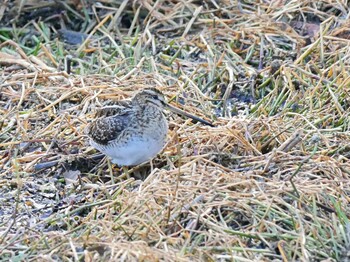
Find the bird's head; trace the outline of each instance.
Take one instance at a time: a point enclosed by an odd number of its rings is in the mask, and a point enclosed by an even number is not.
[[[165,108],[166,106],[166,101],[164,96],[162,92],[159,90],[155,88],[147,88],[137,93],[132,99],[132,103],[136,105],[145,105],[152,104],[156,106],[161,108]]]
[[[181,115],[190,118],[194,120],[210,126],[214,126],[211,123],[203,119],[188,113],[178,108],[173,106],[166,102],[165,98],[162,92],[155,88],[147,88],[137,93],[132,99],[132,103],[138,106],[151,105],[149,104],[154,105],[158,107],[158,108],[165,109],[169,110],[179,115]]]

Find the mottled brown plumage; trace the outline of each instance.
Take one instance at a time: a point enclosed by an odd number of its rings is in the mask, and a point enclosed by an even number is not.
[[[136,165],[151,159],[159,153],[166,143],[166,139],[168,128],[167,121],[163,113],[163,109],[169,109],[179,114],[184,115],[208,125],[212,125],[209,122],[189,114],[166,103],[164,96],[158,89],[150,88],[139,92],[130,100],[120,101],[115,105],[102,108],[96,113],[96,118],[92,123],[88,125],[86,132],[90,139],[90,144],[97,149],[111,158],[112,162],[122,166],[127,165]]]

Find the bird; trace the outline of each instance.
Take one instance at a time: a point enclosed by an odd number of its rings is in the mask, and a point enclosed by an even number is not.
[[[164,110],[169,110],[179,115],[185,116],[206,125],[213,126],[212,123],[184,111],[167,103],[164,95],[158,88],[145,88],[138,92],[129,100],[121,100],[116,102],[115,105],[102,107],[97,112],[95,118],[87,127],[85,131],[90,141],[90,145],[110,158],[112,163],[121,166],[135,166],[153,159],[164,147],[167,140],[168,122],[164,114]]]

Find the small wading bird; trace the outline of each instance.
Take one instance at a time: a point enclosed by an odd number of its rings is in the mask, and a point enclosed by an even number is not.
[[[87,127],[86,132],[90,140],[92,146],[111,158],[112,163],[122,166],[131,166],[140,164],[153,158],[162,150],[166,143],[168,124],[163,112],[164,108],[187,117],[207,125],[212,126],[212,124],[200,118],[187,113],[182,110],[172,106],[166,102],[164,96],[158,89],[152,88],[148,88],[139,92],[130,100],[119,101],[116,106],[110,106],[100,109],[95,120]]]

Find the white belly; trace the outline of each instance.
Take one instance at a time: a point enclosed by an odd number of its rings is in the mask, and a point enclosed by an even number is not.
[[[153,158],[161,151],[165,144],[165,139],[162,141],[151,139],[143,140],[145,139],[135,139],[135,138],[131,140],[118,146],[111,144],[104,146],[99,145],[92,141],[90,142],[93,147],[97,148],[97,149],[111,158],[112,163],[116,164],[120,166],[131,166],[140,164]]]

